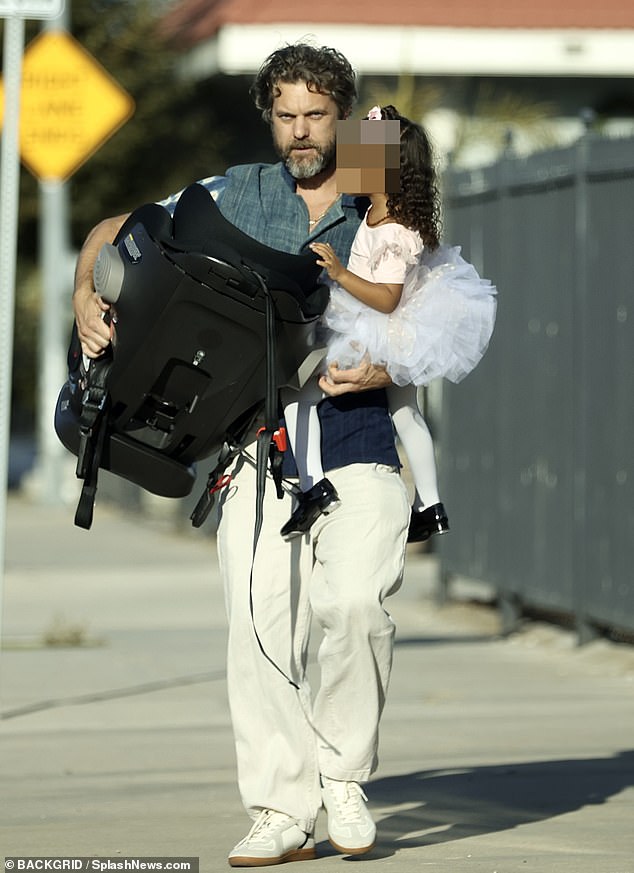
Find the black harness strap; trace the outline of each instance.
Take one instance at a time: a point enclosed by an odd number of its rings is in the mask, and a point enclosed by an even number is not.
[[[90,529],[92,522],[97,489],[98,475],[107,429],[109,402],[109,395],[106,384],[112,363],[112,352],[108,351],[105,357],[91,362],[86,373],[86,386],[82,398],[82,410],[79,423],[80,439],[76,472],[76,477],[84,480],[74,520],[76,526],[86,529]]]
[[[193,527],[198,528],[205,522],[213,506],[216,492],[228,483],[224,476],[225,471],[229,465],[241,452],[241,446],[231,445],[225,441],[218,456],[216,465],[209,475],[204,491],[190,516]]]
[[[281,462],[282,454],[277,445],[275,435],[279,429],[278,400],[278,390],[276,376],[276,355],[275,310],[273,301],[268,288],[262,279],[258,277],[266,302],[266,374],[265,419],[264,427],[258,432],[256,462],[256,500],[252,558],[249,585],[249,598],[250,612],[254,633],[261,653],[272,665],[293,687],[299,690],[299,686],[283,671],[267,653],[259,636],[255,621],[253,594],[253,577],[256,552],[263,521],[264,498],[266,483],[267,460],[271,459],[271,471],[275,481],[278,499],[284,497],[281,485]],[[273,459],[279,454],[280,463]]]

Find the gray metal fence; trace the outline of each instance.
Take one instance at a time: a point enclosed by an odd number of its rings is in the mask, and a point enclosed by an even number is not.
[[[486,581],[496,589],[508,629],[527,608],[549,610],[575,617],[581,642],[602,629],[634,631],[634,173],[634,139],[608,140],[588,133],[575,147],[536,154],[523,159],[508,156],[494,166],[474,171],[448,171],[444,180],[446,240],[463,246],[463,254],[498,286],[498,319],[491,345],[479,367],[459,385],[444,384],[438,446],[441,489],[453,531],[438,542],[444,581],[458,575]]]

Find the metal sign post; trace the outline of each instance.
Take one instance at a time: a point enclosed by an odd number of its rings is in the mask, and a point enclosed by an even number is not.
[[[65,375],[65,335],[67,322],[63,297],[66,276],[70,277],[67,232],[67,205],[63,182],[134,113],[134,101],[84,48],[65,31],[64,0],[0,0],[0,17],[6,17],[4,64],[4,80],[0,87],[0,121],[4,94],[4,129],[2,139],[2,159],[0,248],[0,633],[2,625],[2,585],[4,570],[13,334],[19,174],[19,156],[41,182],[41,263],[43,278],[41,349],[39,412],[39,451],[45,497],[51,502],[59,496],[59,458],[65,453],[54,435],[52,425],[53,407]],[[50,23],[24,54],[24,18],[48,19]]]
[[[5,86],[5,104],[0,163],[0,632],[2,628],[3,583],[5,558],[9,444],[10,427],[16,261],[17,253],[17,227],[19,196],[19,152],[18,148],[19,108],[22,61],[24,41],[24,19],[13,16],[5,21],[3,48],[3,75]]]
[[[24,18],[57,17],[63,10],[63,0],[25,0],[0,0],[0,17],[5,17],[3,48],[4,111],[0,161],[0,639],[2,630],[3,584],[4,580],[11,399],[16,266],[17,252],[17,234],[19,199],[19,124],[22,65],[24,49]]]

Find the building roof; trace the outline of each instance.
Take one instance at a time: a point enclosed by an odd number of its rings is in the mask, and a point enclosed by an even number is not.
[[[394,0],[390,3],[361,0],[321,0],[308,6],[293,0],[181,0],[174,4],[163,20],[163,31],[184,47],[192,47],[213,37],[225,25],[251,25],[280,23],[314,25],[371,25],[412,26],[425,28],[566,29],[583,30],[634,29],[634,4],[619,0],[604,0],[600,3],[583,0],[534,0],[529,4],[509,2],[505,0],[447,0],[431,2],[427,0]]]

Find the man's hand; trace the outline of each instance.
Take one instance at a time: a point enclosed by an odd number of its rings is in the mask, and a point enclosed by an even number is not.
[[[73,305],[78,334],[84,354],[91,358],[99,357],[107,347],[112,339],[113,331],[113,324],[108,324],[103,320],[106,312],[110,309],[110,305],[105,302],[92,289],[83,293],[76,293],[73,299]]]
[[[93,282],[93,270],[95,262],[102,245],[113,240],[128,216],[121,215],[104,220],[94,227],[87,237],[78,256],[75,274],[75,287],[73,299],[73,307],[77,329],[83,353],[92,358],[99,357],[110,343],[113,333],[113,326],[103,321],[105,313],[110,309],[110,305],[101,299],[95,292]]]
[[[366,357],[358,367],[345,370],[339,369],[336,362],[329,365],[327,373],[319,378],[319,387],[329,396],[339,396],[346,393],[357,393],[363,391],[388,387],[392,382],[385,368],[372,364]]]

